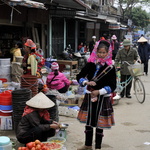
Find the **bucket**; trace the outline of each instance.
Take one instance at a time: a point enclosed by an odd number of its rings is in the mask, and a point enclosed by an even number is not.
[[[0,72],[0,78],[6,78],[8,82],[11,82],[11,75],[9,74],[3,74],[2,76]]]
[[[10,58],[1,58],[0,61],[0,66],[5,66],[9,65],[10,67]]]
[[[30,89],[24,88],[23,88],[16,90],[12,91],[12,96],[13,112],[13,123],[15,132],[16,132],[18,124],[22,117],[22,115],[24,111],[24,109],[26,105],[26,100],[27,102],[30,98],[31,100],[32,95],[32,91]]]
[[[0,66],[0,71],[1,69],[0,74],[1,75],[6,75],[10,74],[10,66]]]
[[[0,105],[12,105],[12,95],[10,90],[6,91],[5,91],[1,93],[0,94]]]
[[[16,62],[20,62],[22,65],[22,61],[24,57],[22,56],[16,56],[15,59],[16,57]]]
[[[5,78],[0,78],[0,79],[2,82],[3,84],[3,82],[7,82],[7,79]]]
[[[2,82],[0,79],[0,88],[2,88],[3,87]]]
[[[12,144],[9,137],[5,136],[0,136],[0,150],[12,150]]]
[[[38,81],[36,76],[30,75],[22,75],[21,78],[21,87],[23,88],[27,88],[31,90],[32,92],[32,97],[36,95],[37,93],[38,95]]]
[[[5,112],[6,111],[1,112],[0,110],[0,116],[12,116],[12,112],[8,113],[7,111]]]
[[[59,118],[58,107],[56,103],[56,96],[54,95],[46,95],[49,99],[55,103],[56,104],[52,107],[48,109],[47,109],[50,114],[50,119],[54,120],[55,121],[59,122]]]

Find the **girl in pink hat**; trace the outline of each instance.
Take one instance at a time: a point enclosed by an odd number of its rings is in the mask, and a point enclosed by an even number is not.
[[[114,60],[119,49],[119,43],[118,43],[116,35],[113,35],[111,38],[112,54],[112,59]]]
[[[49,89],[55,89],[59,91],[60,93],[64,93],[67,92],[68,88],[69,87],[71,82],[67,79],[65,75],[59,71],[59,66],[57,62],[53,62],[51,65],[51,67],[52,73],[51,71],[47,77],[46,83]]]
[[[97,42],[96,43],[94,49],[91,54],[87,64],[81,69],[80,73],[76,77],[78,82],[82,87],[86,86],[86,90],[84,98],[81,106],[79,111],[77,119],[82,123],[85,123],[85,132],[84,130],[85,136],[84,145],[81,147],[76,150],[92,150],[93,138],[94,135],[95,137],[95,150],[100,150],[101,148],[102,141],[103,135],[103,129],[110,129],[114,124],[114,113],[111,101],[111,94],[116,88],[116,73],[115,68],[112,64],[111,53],[111,47],[109,42],[105,40],[101,40]]]

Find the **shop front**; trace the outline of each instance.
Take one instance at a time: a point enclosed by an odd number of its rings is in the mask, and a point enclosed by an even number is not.
[[[40,43],[41,47],[45,50],[46,50],[46,46],[45,41],[47,41],[46,30],[47,32],[47,25],[48,11],[47,11],[44,9],[39,9],[31,7],[28,6],[30,5],[26,5],[27,7],[19,5],[15,6],[13,6],[17,3],[6,3],[6,1],[0,1],[0,10],[4,13],[0,13],[0,45],[1,55],[0,57],[9,57],[5,55],[8,54],[11,49],[12,48],[13,48],[15,43],[19,41],[20,42],[24,43],[24,40],[26,40],[26,38],[30,38],[34,40],[36,43]]]

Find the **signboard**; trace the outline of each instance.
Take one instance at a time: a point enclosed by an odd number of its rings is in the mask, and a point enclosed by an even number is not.
[[[88,29],[94,29],[94,23],[92,22],[87,22],[87,24],[86,25]]]
[[[125,38],[131,41],[132,43],[132,35],[125,35]]]
[[[113,23],[109,23],[109,27],[107,28],[115,30],[117,29],[120,29],[120,24]]]
[[[96,23],[96,29],[100,29],[100,23]]]
[[[130,19],[128,19],[128,26],[131,26],[132,24],[132,20]]]

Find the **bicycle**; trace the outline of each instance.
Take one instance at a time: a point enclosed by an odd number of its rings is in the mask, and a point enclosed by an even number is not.
[[[135,79],[133,81],[133,87],[135,94],[136,98],[138,101],[138,102],[142,104],[143,102],[144,104],[145,98],[145,90],[144,85],[140,78],[138,77],[142,75],[143,75],[143,64],[132,65],[125,61],[123,62],[126,63],[127,63],[129,72],[130,72],[131,76],[124,82],[120,82],[120,77],[118,72],[117,75],[117,87],[115,91],[116,92],[116,96],[112,98],[117,100],[121,99],[120,93],[121,93],[123,89],[125,89],[128,84],[133,80],[131,79]],[[116,71],[119,72],[120,70],[120,68],[117,68]]]

